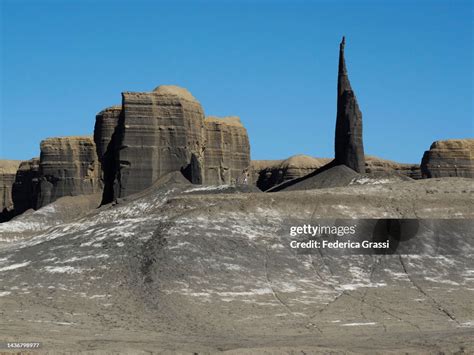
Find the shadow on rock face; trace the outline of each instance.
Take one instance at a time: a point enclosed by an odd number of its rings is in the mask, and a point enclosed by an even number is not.
[[[416,219],[382,219],[377,221],[372,234],[372,242],[383,242],[389,240],[391,246],[387,249],[373,249],[378,254],[392,254],[396,252],[400,252],[399,248],[406,242],[413,238],[417,235],[419,228],[419,221]]]

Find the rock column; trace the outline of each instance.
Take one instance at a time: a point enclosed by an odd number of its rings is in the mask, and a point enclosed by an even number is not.
[[[359,173],[365,172],[365,163],[362,132],[362,114],[359,108],[355,94],[351,87],[346,67],[344,55],[345,38],[343,37],[340,47],[339,60],[338,81],[337,114],[335,140],[335,165],[345,165]]]

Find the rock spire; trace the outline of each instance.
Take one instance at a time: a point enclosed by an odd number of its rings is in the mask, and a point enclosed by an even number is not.
[[[360,173],[365,172],[365,163],[362,132],[362,114],[359,108],[355,94],[351,87],[346,67],[344,55],[345,37],[343,37],[340,46],[339,58],[338,79],[337,114],[335,137],[335,165],[339,165],[343,164]]]

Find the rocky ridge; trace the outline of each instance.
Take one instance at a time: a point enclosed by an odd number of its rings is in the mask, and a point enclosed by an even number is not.
[[[421,174],[420,165],[416,164],[406,164],[384,159],[378,157],[370,156],[365,156],[365,167],[366,173],[388,173],[395,172],[409,177],[415,179],[422,179]]]
[[[66,196],[87,195],[101,192],[102,188],[100,177],[100,165],[97,157],[95,144],[91,137],[59,137],[57,138],[49,138],[42,141],[40,145],[41,151],[39,166],[39,180],[38,195],[36,203],[36,209],[46,205],[61,197]]]
[[[40,174],[39,170],[40,160],[39,158],[34,158],[27,161],[23,161],[18,168],[12,190],[12,197],[14,205],[15,215],[20,214],[30,209],[34,209],[37,207],[37,203],[39,188],[39,180]]]
[[[331,161],[331,159],[323,158],[316,158],[305,155],[296,155],[283,160],[261,160],[251,161],[250,168],[252,183],[256,185],[260,190],[265,191],[286,181],[305,176],[317,169],[323,166]]]
[[[8,219],[12,213],[14,209],[12,195],[12,188],[15,178],[17,170],[20,165],[21,161],[11,160],[0,160],[0,223]]]
[[[434,141],[429,150],[424,153],[421,164],[421,173],[424,178],[455,177],[463,177],[474,178],[474,139],[454,139],[450,140]]]
[[[218,185],[235,183],[242,179],[244,171],[249,167],[250,159],[250,146],[246,129],[242,124],[239,118],[234,116],[221,118],[213,116],[207,116],[204,121],[206,136],[205,147],[203,157],[203,164],[204,168],[203,177],[203,181],[207,184],[214,185]]]

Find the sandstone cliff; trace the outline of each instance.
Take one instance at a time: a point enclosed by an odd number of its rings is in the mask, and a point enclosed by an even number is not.
[[[114,199],[115,191],[115,182],[118,171],[119,164],[120,134],[118,127],[123,124],[122,106],[116,106],[108,107],[97,114],[94,129],[94,140],[98,157],[101,164],[101,177],[104,187],[102,203],[108,203]]]
[[[100,173],[100,167],[94,142],[91,137],[63,137],[59,138],[49,138],[42,141],[40,146],[41,150],[39,172],[40,176],[39,181],[39,191],[35,208],[39,208],[52,202],[61,197],[66,196],[87,195],[97,193],[101,191]]]
[[[21,161],[13,160],[0,160],[0,222],[11,218],[13,211],[12,188],[15,179],[16,173]]]
[[[296,155],[284,160],[259,160],[251,162],[251,171],[252,181],[257,187],[263,191],[267,190],[274,186],[278,185],[283,182],[308,175],[331,161],[331,159],[323,158],[316,158],[305,155]]]
[[[210,116],[205,119],[205,127],[206,137],[204,153],[204,167],[203,182],[210,185],[231,184],[229,183],[237,182],[242,179],[244,170],[248,168],[250,164],[250,146],[246,129],[243,126],[238,117],[227,117],[221,118]]]
[[[250,147],[247,132],[237,117],[227,117],[223,118],[211,117],[205,118],[201,105],[186,89],[175,86],[159,86],[152,92],[122,92],[122,107],[116,106],[101,111],[96,117],[94,137],[97,147],[97,153],[103,169],[104,192],[103,203],[108,203],[119,197],[123,197],[139,192],[150,186],[161,177],[172,171],[181,171],[194,184],[227,184],[237,181],[250,164]]]
[[[94,141],[96,145],[97,155],[100,161],[102,162],[103,158],[107,151],[107,149],[117,126],[118,122],[122,109],[121,105],[115,105],[107,108],[103,110],[96,115],[96,120],[94,130]]]
[[[395,162],[396,161],[387,160],[373,156],[366,156],[365,161],[366,172],[370,174],[371,173],[390,173],[394,172],[402,174],[414,179],[421,179],[421,172],[419,164],[406,164]]]
[[[424,178],[455,177],[465,177],[474,178],[474,139],[454,139],[452,140],[445,140],[433,142],[429,150],[424,153],[421,164],[421,173]]]
[[[152,92],[123,92],[122,97],[122,109],[123,121],[118,126],[119,148],[115,151],[116,170],[114,185],[114,197],[123,197],[140,191],[152,185],[152,183],[165,174],[183,169],[189,164],[193,153],[200,159],[202,154],[203,144],[204,112],[199,102],[185,89],[174,86],[159,86]]]
[[[13,186],[12,196],[16,215],[20,214],[29,209],[36,208],[39,186],[39,158],[34,158],[27,161],[22,162],[18,168]]]

